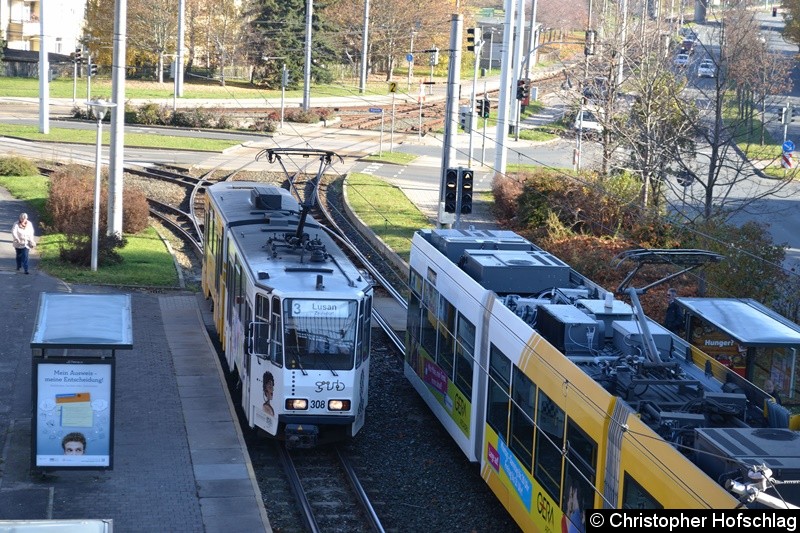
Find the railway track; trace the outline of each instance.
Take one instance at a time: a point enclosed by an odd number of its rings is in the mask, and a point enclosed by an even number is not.
[[[191,246],[198,257],[202,257],[203,242],[202,233],[202,229],[193,215],[173,206],[158,201],[154,199],[148,198],[147,200],[150,210],[150,214],[158,219]]]
[[[347,531],[351,532],[370,531],[384,532],[384,529],[371,503],[347,458],[339,448],[320,448],[312,450],[289,450],[276,443],[281,463],[301,512],[302,519],[306,530],[315,533],[325,531]]]

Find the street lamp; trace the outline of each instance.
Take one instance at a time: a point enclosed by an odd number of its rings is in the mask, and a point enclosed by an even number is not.
[[[102,133],[102,121],[106,114],[111,108],[116,107],[116,103],[108,102],[102,99],[96,99],[87,102],[87,106],[91,108],[97,120],[96,159],[96,167],[94,197],[91,251],[91,270],[96,272],[98,264],[99,215],[100,205],[101,177],[101,155]]]

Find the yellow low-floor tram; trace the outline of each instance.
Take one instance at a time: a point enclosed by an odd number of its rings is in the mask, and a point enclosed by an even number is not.
[[[662,508],[733,508],[745,501],[754,506],[792,507],[800,503],[799,485],[776,485],[779,481],[800,479],[800,434],[787,428],[770,395],[711,358],[701,358],[690,344],[643,315],[634,296],[628,304],[519,235],[509,231],[441,229],[416,231],[410,255],[410,293],[404,373],[465,455],[479,464],[482,478],[525,532],[584,531],[583,510],[593,508],[657,509]]]

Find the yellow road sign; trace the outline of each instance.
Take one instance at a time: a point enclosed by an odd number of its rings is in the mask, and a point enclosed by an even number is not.
[[[389,92],[391,93],[395,93],[397,90],[397,83],[395,82],[389,82]]]

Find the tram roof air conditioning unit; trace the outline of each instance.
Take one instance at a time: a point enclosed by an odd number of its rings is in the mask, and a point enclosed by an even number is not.
[[[285,189],[272,185],[255,186],[251,191],[251,202],[254,209],[276,211],[280,210],[289,211],[299,211],[299,203],[292,197],[290,192]]]
[[[514,232],[506,230],[466,230],[444,229],[442,230],[434,230],[431,235],[431,243],[453,263],[458,263],[466,250],[533,250],[533,245],[528,241]]]
[[[599,339],[602,334],[601,327],[596,320],[572,305],[566,304],[550,304],[539,306],[539,312],[537,318],[536,328],[544,338],[565,355],[588,354],[599,348]]]
[[[466,250],[462,259],[462,269],[483,286],[500,294],[512,294],[527,295],[536,294],[554,287],[565,286],[569,284],[570,267],[554,256],[543,251],[485,250]]]

